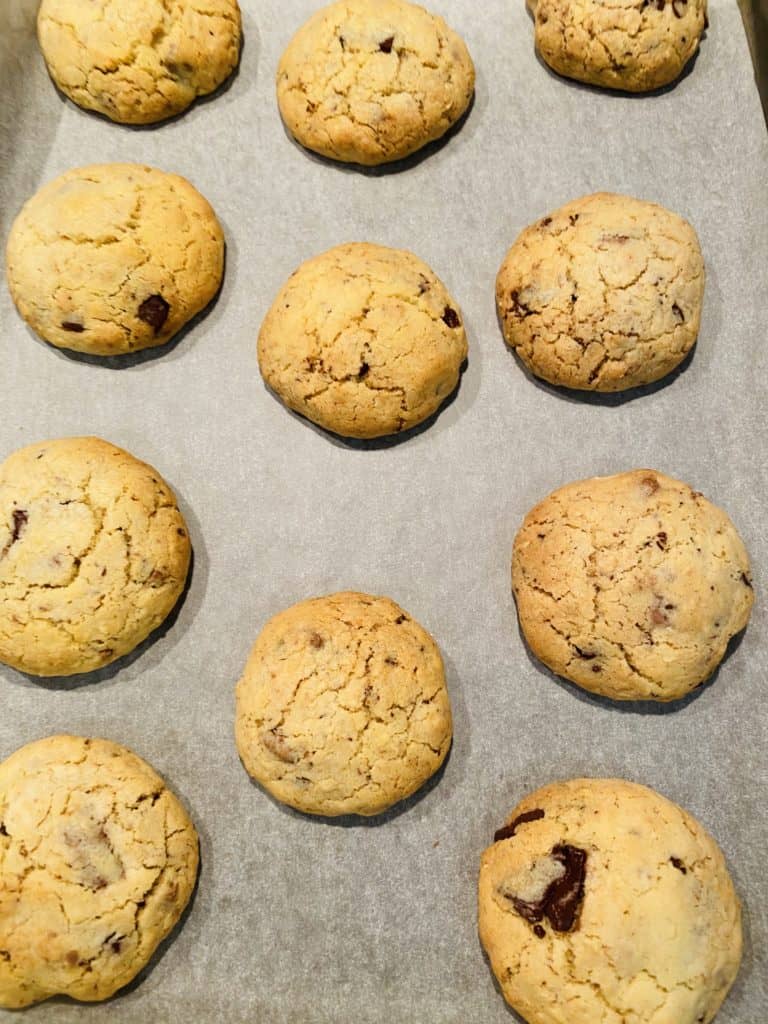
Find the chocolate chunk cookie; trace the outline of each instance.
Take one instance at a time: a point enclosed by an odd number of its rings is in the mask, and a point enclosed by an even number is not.
[[[0,765],[0,1008],[21,1008],[59,994],[85,1001],[104,1000],[130,982],[149,961],[160,942],[176,925],[192,893],[198,869],[197,833],[183,806],[156,772],[133,752],[107,740],[58,735],[24,745]]]
[[[670,1024],[710,1024],[737,976],[742,946],[740,906],[721,851],[701,825],[683,809],[644,786],[618,779],[578,779],[550,784],[524,799],[482,857],[479,882],[479,934],[505,999],[528,1024],[618,1024],[631,1021]]]
[[[449,750],[452,733],[451,712],[440,651],[431,636],[392,600],[358,593],[341,593],[300,602],[272,618],[259,635],[237,687],[236,741],[245,769],[278,800],[306,813],[329,816],[345,814],[376,815],[416,791],[439,769]]]
[[[265,381],[289,407],[330,431],[349,437],[372,438],[393,434],[414,426],[430,416],[456,387],[467,352],[467,341],[459,307],[429,267],[411,253],[366,243],[353,243],[336,247],[304,263],[283,286],[265,319],[258,340],[259,365]]]
[[[466,112],[474,91],[475,70],[464,41],[439,17],[406,0],[341,0],[316,12],[296,34],[281,58],[276,79],[279,109],[289,131],[304,146],[327,157],[371,166],[403,158],[443,135]]]
[[[0,467],[0,661],[22,671],[41,676],[71,675],[102,668],[133,649],[163,622],[176,603],[185,585],[191,550],[186,526],[171,490],[155,469],[103,440],[87,436],[42,442],[16,451]]]
[[[657,205],[617,194],[600,193],[571,202],[525,229],[510,249],[498,273],[496,285],[497,306],[506,342],[533,374],[553,384],[583,390],[614,392],[658,381],[680,364],[698,339],[705,281],[704,263],[695,230],[683,218]]]
[[[533,653],[556,673],[593,692],[620,700],[641,699],[668,701],[682,697],[711,676],[725,654],[729,640],[747,625],[753,602],[749,562],[742,540],[727,515],[687,485],[651,470],[640,470],[568,484],[541,501],[526,517],[513,545],[512,582],[522,631]]]
[[[21,315],[38,335],[55,346],[96,355],[119,355],[166,343],[214,298],[223,277],[225,238],[210,204],[183,177],[135,164],[103,164],[70,170],[43,187],[25,204],[12,226],[7,246],[7,276],[11,294]]]
[[[559,74],[594,85],[632,92],[646,92],[674,82],[696,53],[707,22],[707,0],[620,0],[610,3],[600,0],[583,0],[579,4],[569,0],[528,0],[528,6],[534,15],[536,47],[543,60]]]
[[[57,0],[42,0],[38,13],[38,39],[51,76],[58,87],[80,107],[98,112],[119,123],[150,124],[182,112],[199,96],[212,92],[228,78],[238,63],[241,38],[241,16],[236,0]]]

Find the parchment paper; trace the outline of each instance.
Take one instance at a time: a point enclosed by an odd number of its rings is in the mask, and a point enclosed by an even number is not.
[[[760,1024],[768,1018],[766,850],[766,589],[766,267],[768,263],[768,144],[737,4],[712,0],[710,27],[695,66],[674,88],[641,99],[605,93],[558,79],[537,60],[523,0],[442,0],[434,4],[466,38],[479,72],[474,107],[459,133],[424,157],[376,174],[349,169],[313,157],[288,140],[277,112],[272,81],[278,57],[294,30],[319,5],[313,0],[243,0],[245,45],[239,74],[225,92],[156,129],[129,129],[81,111],[56,93],[35,45],[34,2],[3,0],[0,6],[0,227],[3,243],[18,208],[41,184],[74,165],[128,159],[183,173],[210,199],[227,231],[227,280],[216,306],[174,346],[116,364],[68,356],[34,339],[0,287],[0,454],[48,437],[95,432],[154,464],[178,492],[195,546],[194,574],[182,608],[164,635],[102,675],[51,685],[0,667],[0,758],[33,738],[59,731],[106,736],[127,745],[152,762],[187,804],[201,834],[203,870],[189,916],[138,983],[109,1003],[88,1008],[60,1000],[23,1012],[25,1022],[214,1022],[273,1024],[487,1024],[511,1021],[477,941],[475,884],[480,853],[523,793],[556,777],[618,775],[653,786],[694,813],[722,844],[745,907],[746,949],[741,974],[717,1024]],[[712,684],[673,708],[611,704],[558,681],[528,657],[518,632],[508,576],[512,538],[528,508],[567,480],[648,466],[686,480],[730,512],[753,557],[757,603],[751,624]],[[444,652],[455,716],[455,739],[450,761],[436,784],[387,817],[370,822],[314,820],[279,806],[247,780],[233,743],[233,687],[257,632],[268,617],[299,598],[344,588],[391,595],[432,631]],[[690,219],[699,232],[709,272],[702,329],[695,355],[676,378],[625,399],[561,394],[528,378],[503,344],[494,310],[493,279],[506,250],[522,227],[573,197],[601,189],[625,192],[662,203]],[[470,340],[470,360],[457,397],[429,427],[393,445],[340,442],[289,413],[263,388],[255,358],[256,331],[279,286],[302,259],[355,238],[412,249],[432,266],[462,306]]]

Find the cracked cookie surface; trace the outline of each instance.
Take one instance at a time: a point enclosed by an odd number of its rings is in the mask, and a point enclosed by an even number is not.
[[[211,206],[183,177],[137,164],[104,164],[72,169],[45,185],[23,206],[12,227],[7,244],[7,277],[11,295],[22,317],[41,338],[56,346],[96,355],[119,355],[164,344],[213,299],[221,283],[224,266],[224,236]]]
[[[59,734],[23,746],[0,765],[0,1008],[19,1008],[61,994],[83,1001],[104,1000],[131,981],[148,962],[160,942],[176,925],[192,893],[198,870],[198,843],[195,829],[182,804],[148,764],[123,746],[107,741]]]
[[[547,785],[521,801],[482,858],[479,881],[479,934],[506,1001],[530,1024],[710,1024],[739,971],[742,943],[740,906],[723,855],[714,840],[689,813],[647,787],[619,779],[576,779]],[[564,921],[551,911],[558,906],[568,911]]]
[[[559,74],[593,85],[632,92],[645,92],[665,86],[676,80],[697,51],[701,37],[707,25],[707,0],[580,0],[527,0],[534,17],[536,48],[544,61]]]
[[[241,38],[241,18],[237,0],[46,0],[42,0],[38,13],[37,28],[39,43],[50,74],[59,89],[80,107],[98,112],[119,123],[150,124],[182,112],[199,96],[211,93],[228,78],[238,64]]]
[[[418,790],[441,766],[449,750],[452,733],[451,712],[440,651],[431,636],[392,600],[349,591],[300,602],[270,619],[258,637],[237,687],[236,741],[245,769],[278,800],[306,813],[329,816],[353,814],[370,816],[381,812]]]
[[[366,243],[340,245],[302,264],[282,288],[263,322],[258,341],[259,365],[265,381],[290,408],[323,427],[345,437],[372,438],[393,434],[417,425],[429,417],[456,388],[467,351],[467,341],[459,307],[430,268],[411,253]]]
[[[506,342],[533,374],[557,386],[612,393],[657,381],[678,367],[695,343],[699,332],[705,277],[703,258],[695,231],[684,219],[660,206],[621,195],[598,193],[567,204],[524,230],[505,256],[496,281],[497,306]]]
[[[419,6],[402,0],[341,0],[315,13],[291,40],[280,61],[277,76],[278,105],[287,128],[302,145],[331,159],[373,166],[405,157],[444,135],[468,109],[474,90],[475,70],[465,43],[441,18]]]
[[[664,701],[679,699],[710,677],[724,656],[729,640],[747,626],[753,602],[749,561],[743,543],[727,514],[685,484],[649,469],[570,483],[548,496],[529,513],[515,539],[512,563],[512,582],[521,628],[532,652],[552,670],[587,690],[616,699],[646,699]]]
[[[163,622],[176,603],[185,585],[191,549],[186,525],[170,488],[153,468],[107,442],[94,437],[57,439],[29,446],[12,454],[0,467],[0,660],[23,672],[43,676],[71,675],[102,668],[132,650]]]

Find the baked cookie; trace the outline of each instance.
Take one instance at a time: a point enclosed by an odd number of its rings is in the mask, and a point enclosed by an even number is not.
[[[657,381],[679,365],[696,342],[699,329],[705,279],[703,259],[695,230],[679,216],[655,204],[619,195],[600,193],[571,202],[524,230],[510,249],[498,273],[496,285],[497,306],[505,340],[532,373],[552,384],[583,390],[615,392]]]
[[[118,355],[164,344],[211,301],[221,284],[224,265],[224,236],[211,206],[183,177],[136,164],[103,164],[71,170],[41,188],[24,206],[12,226],[7,245],[7,274],[10,291],[20,313],[37,335],[56,346],[96,355]]]
[[[476,72],[464,41],[439,17],[405,0],[341,0],[316,12],[294,36],[280,60],[277,76],[278,105],[287,129],[302,145],[324,156],[340,161],[376,165],[404,158],[444,135],[465,113],[473,96]]]
[[[561,75],[597,86],[637,93],[656,89],[675,81],[696,52],[707,24],[707,0],[612,0],[583,0],[578,4],[568,0],[527,0],[534,17],[536,47],[544,62]]]
[[[80,107],[99,112],[114,121],[131,124],[155,123],[185,110],[198,97],[212,92],[230,76],[239,61],[241,38],[241,20],[238,0],[41,0],[37,22],[38,40],[51,76],[58,88]]]
[[[274,616],[259,634],[237,687],[236,741],[245,769],[278,800],[306,813],[329,816],[345,814],[376,815],[415,792],[441,767],[450,747],[452,732],[451,712],[440,651],[431,636],[390,599],[346,592],[301,602]]]
[[[725,654],[729,640],[747,626],[753,602],[749,562],[744,546],[728,516],[687,485],[651,470],[640,470],[568,484],[545,498],[526,517],[513,545],[512,582],[521,628],[532,652],[554,672],[597,694],[621,700],[642,699],[669,701],[683,697],[712,674]]]
[[[16,451],[0,467],[0,661],[26,673],[42,676],[72,675],[104,667],[132,650],[163,622],[176,603],[184,587],[190,560],[190,544],[186,525],[171,490],[155,469],[107,442],[92,436],[42,442]]]
[[[160,942],[175,927],[192,893],[198,871],[198,843],[195,829],[182,804],[147,763],[124,747],[110,741],[61,735],[35,741],[19,749],[0,765],[0,1008],[20,1008],[61,993],[82,1001],[104,1000],[131,981],[150,959]]]
[[[549,784],[521,801],[482,858],[479,882],[479,934],[506,1001],[530,1024],[642,1024],[710,1024],[737,975],[742,947],[740,906],[720,848],[701,825],[683,809],[646,787],[619,779],[580,779]]]
[[[330,431],[347,437],[374,438],[401,432],[426,420],[458,386],[461,367],[467,355],[467,340],[458,305],[428,266],[411,253],[366,243],[349,243],[330,250],[302,264],[282,288],[263,322],[258,341],[258,360],[263,378],[288,407]]]

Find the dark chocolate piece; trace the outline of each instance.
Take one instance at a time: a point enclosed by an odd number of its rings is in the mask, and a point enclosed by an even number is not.
[[[85,329],[84,325],[82,324],[70,321],[63,321],[61,324],[62,329],[71,332],[78,333],[82,333]]]
[[[509,825],[505,826],[496,832],[494,838],[494,842],[498,842],[510,838],[514,837],[517,827],[523,824],[541,819],[545,817],[545,812],[541,809],[533,809],[535,810],[523,813],[514,819]]]
[[[535,902],[527,902],[512,896],[507,896],[517,913],[532,924],[539,924],[545,916],[555,931],[566,932],[573,930],[584,896],[584,884],[587,855],[586,851],[569,845],[558,845],[553,848],[551,856],[565,867],[565,873],[549,885],[540,900]]]
[[[394,37],[392,36],[384,40],[379,44],[379,50],[387,54],[391,53],[393,46],[394,41]]]
[[[456,311],[449,306],[446,306],[442,317],[443,322],[451,329],[458,328],[461,324],[460,320]]]
[[[153,295],[143,301],[139,307],[138,314],[138,318],[150,325],[154,330],[155,334],[159,333],[166,321],[170,308],[168,302],[160,295]]]

